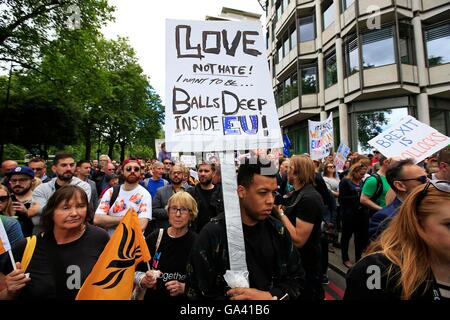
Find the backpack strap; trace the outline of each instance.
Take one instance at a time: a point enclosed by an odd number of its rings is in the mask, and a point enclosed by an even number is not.
[[[378,173],[374,173],[373,175],[376,179],[377,183],[377,187],[375,192],[371,199],[374,202],[376,202],[381,195],[383,191],[383,185],[382,180],[379,174]]]
[[[22,269],[25,272],[32,258],[36,245],[37,241],[37,237],[34,235],[26,238],[27,242],[23,255],[21,263]]]
[[[117,198],[119,194],[121,185],[115,185],[117,186],[113,186],[113,191],[112,195],[110,199],[110,207],[112,207]]]

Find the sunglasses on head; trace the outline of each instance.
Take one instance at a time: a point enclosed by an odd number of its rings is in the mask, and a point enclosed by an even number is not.
[[[140,167],[128,167],[124,169],[128,172],[135,171],[133,172],[138,172],[140,171]]]
[[[10,197],[8,196],[0,196],[0,202],[4,202],[8,201]]]
[[[424,188],[417,198],[416,201],[416,206],[418,206],[425,197],[427,193],[430,186],[431,185],[432,185],[438,190],[442,192],[449,193],[450,193],[450,182],[445,180],[428,180]]]

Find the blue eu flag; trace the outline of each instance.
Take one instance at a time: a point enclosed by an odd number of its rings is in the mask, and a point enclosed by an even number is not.
[[[285,157],[290,157],[291,155],[289,150],[292,144],[287,134],[284,134],[283,139],[284,144],[283,153]]]

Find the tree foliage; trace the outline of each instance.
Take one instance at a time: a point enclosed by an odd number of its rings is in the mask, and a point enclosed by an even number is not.
[[[384,111],[365,113],[358,113],[357,118],[358,138],[361,145],[364,150],[370,149],[370,145],[368,143],[371,139],[375,137],[382,132],[382,127],[388,124],[389,121],[386,115],[392,113],[391,109],[386,111]]]

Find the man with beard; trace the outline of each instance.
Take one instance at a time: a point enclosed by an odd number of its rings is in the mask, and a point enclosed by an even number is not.
[[[141,167],[137,160],[129,159],[122,164],[123,175],[125,180],[124,184],[117,187],[120,188],[115,200],[113,199],[114,187],[107,190],[101,199],[98,207],[95,213],[94,220],[94,224],[106,229],[111,236],[115,229],[130,208],[132,208],[137,212],[141,228],[143,231],[147,228],[148,221],[152,219],[152,199],[150,193],[143,187],[139,183],[141,175]]]
[[[209,222],[211,218],[216,216],[224,211],[222,191],[220,185],[215,186],[212,182],[215,172],[215,165],[207,162],[203,162],[197,165],[199,183],[193,188],[189,189],[189,192],[197,202],[198,210],[197,218],[195,221],[195,231],[199,233],[205,224]]]
[[[156,195],[152,202],[153,218],[148,227],[145,233],[147,235],[153,231],[162,228],[166,228],[169,226],[167,213],[166,206],[170,197],[175,193],[181,191],[186,191],[192,187],[183,184],[184,172],[184,166],[178,164],[171,167],[170,172],[170,178],[171,184],[163,187],[157,190]]]
[[[32,186],[34,179],[34,172],[30,167],[20,166],[22,167],[17,167],[6,173],[7,178],[8,177],[12,194],[11,193],[13,211],[14,211],[20,223],[24,236],[27,237],[32,235],[33,227],[33,223],[28,216],[28,211],[31,206],[32,200]]]
[[[53,194],[58,189],[65,185],[75,185],[81,187],[86,193],[90,201],[91,189],[88,183],[85,182],[74,176],[75,170],[75,159],[73,155],[65,152],[59,152],[55,154],[54,162],[51,169],[56,175],[56,177],[46,183],[41,184],[33,191],[32,200],[32,206],[28,211],[28,215],[32,220],[34,224],[33,234],[36,234],[40,232],[40,219],[42,211],[48,200]]]

